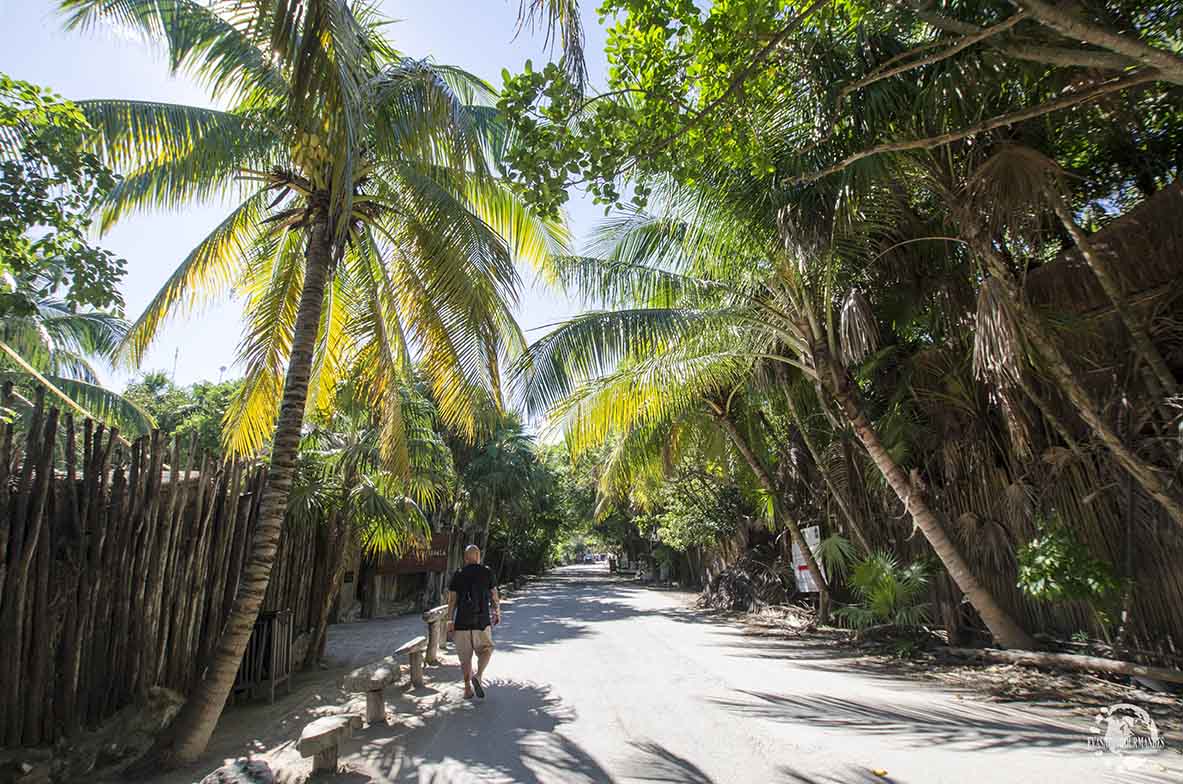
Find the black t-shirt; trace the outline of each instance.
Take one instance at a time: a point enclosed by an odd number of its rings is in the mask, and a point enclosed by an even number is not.
[[[491,601],[491,593],[494,587],[494,575],[488,567],[480,564],[470,564],[455,572],[449,583],[449,590],[457,593],[457,603],[454,621],[456,630],[481,630],[491,625],[490,605]]]

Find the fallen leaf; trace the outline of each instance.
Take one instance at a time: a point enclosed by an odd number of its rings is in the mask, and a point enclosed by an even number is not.
[[[884,769],[873,769],[872,772],[875,776],[883,778],[887,776],[888,772]]]

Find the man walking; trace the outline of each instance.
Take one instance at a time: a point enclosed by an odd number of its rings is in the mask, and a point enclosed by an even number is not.
[[[465,698],[471,698],[475,695],[483,699],[486,694],[482,680],[494,648],[492,626],[500,623],[499,599],[492,571],[481,563],[481,551],[476,545],[469,545],[464,552],[464,566],[454,574],[449,583],[448,608],[448,631],[452,634],[463,672]],[[472,667],[472,657],[475,652],[478,666],[474,674]]]

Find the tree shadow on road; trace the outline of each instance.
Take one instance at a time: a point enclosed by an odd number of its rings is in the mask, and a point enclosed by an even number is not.
[[[844,767],[840,772],[819,774],[806,773],[787,766],[783,766],[777,770],[779,775],[777,781],[787,784],[905,784],[902,780],[885,774],[881,775],[866,769],[849,766]]]
[[[495,632],[498,648],[505,650],[528,649],[589,636],[595,624],[629,619],[643,613],[626,601],[628,594],[637,590],[617,581],[602,580],[582,591],[580,584],[570,580],[547,580],[533,582],[529,591],[514,598],[504,609],[504,622]]]
[[[395,737],[373,738],[356,756],[380,774],[383,780],[424,784],[450,784],[454,782],[518,782],[534,784],[545,781],[582,782],[611,781],[611,776],[595,759],[559,731],[562,725],[574,720],[576,713],[546,686],[522,681],[492,680],[488,682],[488,700],[456,702],[444,706],[423,725]]]
[[[857,701],[819,695],[804,697],[748,691],[741,691],[749,700],[711,700],[740,716],[854,731],[859,735],[892,735],[911,740],[917,745],[941,744],[963,750],[987,750],[1013,747],[1081,750],[1085,742],[1080,730],[1055,723],[1034,716],[992,706],[966,703],[955,710],[932,706],[922,708]]]
[[[716,632],[720,641],[713,643],[716,647],[729,649],[728,654],[738,657],[761,659],[775,659],[799,662],[811,660],[828,661],[841,661],[844,667],[847,660],[866,656],[867,652],[842,644],[842,639],[836,635],[824,635],[816,633],[794,637],[772,634],[761,634],[744,627],[730,627]]]
[[[714,780],[691,761],[672,752],[661,745],[653,742],[634,742],[630,744],[637,752],[635,758],[626,763],[624,779],[630,781],[655,782],[676,782],[680,784],[714,784]]]

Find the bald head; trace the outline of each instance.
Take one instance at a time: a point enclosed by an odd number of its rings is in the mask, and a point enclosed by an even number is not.
[[[481,549],[475,545],[468,545],[464,551],[464,564],[475,564],[480,563],[481,557]]]

